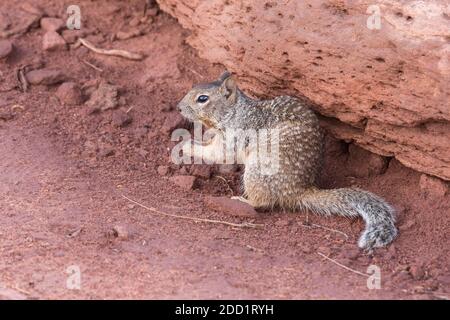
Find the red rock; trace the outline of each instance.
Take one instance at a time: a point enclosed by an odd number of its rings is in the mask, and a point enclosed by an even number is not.
[[[114,112],[112,116],[112,124],[117,127],[124,127],[128,125],[132,122],[132,118],[129,114],[122,110],[118,110]]]
[[[246,203],[239,200],[231,199],[227,197],[218,197],[210,196],[205,199],[205,203],[210,209],[214,210],[231,215],[237,216],[252,217],[256,217],[259,215],[254,208],[250,205]]]
[[[44,34],[43,39],[43,49],[47,51],[50,51],[63,50],[67,49],[67,45],[65,41],[57,32],[53,31],[49,31]]]
[[[95,91],[91,95],[91,97],[87,103],[87,105],[93,109],[105,111],[105,110],[114,109],[118,106],[118,100],[119,96],[118,87],[107,83],[101,83]]]
[[[142,16],[137,16],[133,17],[130,21],[129,24],[131,27],[135,27],[139,25],[140,23],[140,19],[141,21]]]
[[[413,278],[417,280],[420,280],[424,278],[426,273],[423,265],[414,265],[410,267],[409,271]]]
[[[113,227],[113,235],[118,238],[124,240],[128,239],[130,234],[130,233],[127,227],[123,225],[117,225]]]
[[[425,197],[437,198],[444,197],[448,192],[449,188],[448,183],[438,178],[432,177],[425,174],[422,174],[419,181],[419,185],[422,193]]]
[[[77,29],[74,30],[66,29],[62,31],[62,36],[65,40],[66,42],[70,44],[74,43],[79,39],[77,38],[82,38],[87,36],[93,33],[93,30],[89,29],[85,29],[84,26],[81,30],[77,30]]]
[[[58,18],[45,17],[40,20],[40,25],[43,30],[48,31],[53,31],[57,32],[61,30],[65,25],[63,20]]]
[[[73,82],[66,82],[62,84],[61,84],[57,90],[56,95],[62,104],[67,105],[80,105],[83,101],[81,90],[77,84]]]
[[[32,3],[26,2],[22,4],[20,8],[24,11],[31,14],[38,16],[41,16],[45,14],[44,10],[39,6],[31,4]]]
[[[166,176],[169,172],[169,166],[165,166],[161,165],[163,166],[158,166],[157,170],[158,174],[162,176]]]
[[[13,48],[13,46],[11,42],[7,40],[0,40],[0,59],[5,58],[12,52]]]
[[[120,40],[124,40],[129,39],[142,35],[142,34],[141,30],[137,29],[133,29],[129,31],[120,31],[116,34],[116,38]]]
[[[100,145],[98,149],[98,155],[101,157],[108,157],[114,155],[115,151],[113,147],[109,145]]]
[[[190,190],[194,188],[196,180],[196,177],[187,175],[177,175],[179,176],[174,176],[168,179],[172,182],[182,188],[186,190]]]
[[[26,77],[29,83],[35,85],[51,85],[63,82],[66,78],[64,74],[59,70],[51,69],[36,69],[38,70],[33,70],[27,73]]]
[[[368,177],[381,174],[385,172],[388,166],[388,162],[386,158],[370,152],[359,147],[353,144],[350,144],[349,149],[349,155],[347,163],[347,167],[349,170],[350,174],[356,177]]]
[[[200,55],[211,62],[223,64],[229,71],[235,73],[244,91],[249,91],[255,96],[272,96],[289,93],[298,96],[304,96],[317,104],[314,109],[326,116],[321,123],[339,139],[354,141],[361,147],[383,156],[394,156],[405,166],[450,181],[450,151],[448,140],[450,133],[450,117],[448,81],[450,70],[448,39],[449,38],[447,0],[423,1],[423,5],[416,6],[414,1],[383,0],[381,30],[369,30],[365,24],[371,15],[356,15],[352,12],[365,12],[369,6],[353,1],[332,1],[328,0],[306,1],[270,2],[276,4],[270,7],[257,0],[247,0],[244,20],[241,0],[209,0],[206,7],[202,1],[193,1],[188,7],[183,0],[158,0],[161,9],[175,17],[184,27],[192,32],[188,43],[199,51]],[[235,25],[240,26],[231,32],[223,32]],[[343,4],[338,11],[331,3]],[[433,11],[433,19],[429,19],[429,11]],[[360,32],[354,33],[357,25]],[[417,46],[418,41],[425,45]]]

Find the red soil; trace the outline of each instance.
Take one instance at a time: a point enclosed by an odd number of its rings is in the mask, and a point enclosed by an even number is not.
[[[423,196],[419,187],[420,174],[402,166],[394,158],[384,174],[365,178],[351,177],[352,168],[347,167],[348,145],[328,138],[326,162],[323,177],[323,187],[359,186],[385,197],[398,211],[399,238],[392,245],[369,254],[359,251],[356,242],[363,228],[362,221],[310,216],[310,222],[344,232],[348,238],[337,232],[305,225],[305,215],[301,213],[265,213],[256,218],[237,217],[208,209],[206,196],[239,194],[239,172],[220,172],[215,167],[211,178],[198,177],[195,190],[183,190],[170,181],[169,176],[199,172],[198,166],[175,166],[170,161],[170,129],[179,125],[175,104],[193,84],[215,78],[223,68],[203,60],[184,42],[188,34],[170,16],[160,13],[143,36],[111,43],[109,35],[120,30],[143,7],[140,1],[81,1],[86,28],[98,28],[97,44],[102,47],[116,47],[144,53],[149,57],[139,62],[96,54],[82,48],[46,53],[42,49],[42,29],[34,29],[12,40],[15,48],[10,57],[0,62],[1,89],[0,110],[11,111],[12,119],[0,123],[0,298],[204,298],[265,298],[424,299],[448,298],[450,294],[450,278],[449,274],[450,196],[434,198]],[[81,87],[99,80],[105,80],[120,87],[121,107],[90,115],[86,105],[64,107],[56,97],[57,86],[33,86],[25,93],[18,90],[5,90],[17,83],[16,71],[19,67],[39,61],[49,68],[61,70]],[[263,229],[241,229],[218,224],[202,223],[154,214],[124,199],[122,194],[167,213],[235,222],[251,222],[264,224]],[[367,278],[347,270],[322,257],[319,252],[352,269],[365,273],[370,264],[381,268],[381,290],[369,290],[366,284]],[[66,285],[68,266],[77,265],[81,270],[81,290],[69,290]],[[44,0],[37,2],[51,15],[60,15],[69,3]],[[131,109],[132,123],[122,128],[112,124],[113,114]],[[0,3],[0,11],[13,16],[19,13],[21,0]],[[157,170],[160,165],[169,166],[167,175],[160,175]],[[100,72],[86,65],[84,59],[104,70]],[[108,14],[112,4],[121,9]]]

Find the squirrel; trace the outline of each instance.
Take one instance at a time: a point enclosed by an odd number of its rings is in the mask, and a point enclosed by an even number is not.
[[[356,188],[321,189],[317,186],[323,158],[323,136],[317,116],[307,104],[294,97],[288,96],[280,96],[270,100],[255,100],[244,94],[238,87],[232,74],[225,72],[216,81],[194,86],[179,103],[177,107],[186,119],[193,122],[199,121],[207,128],[212,128],[222,133],[229,129],[271,129],[275,128],[279,130],[279,167],[276,173],[271,175],[263,175],[252,159],[257,150],[251,148],[239,157],[244,165],[243,184],[244,196],[236,198],[250,204],[256,209],[272,209],[276,207],[291,211],[307,211],[328,216],[337,215],[348,217],[361,217],[365,222],[365,228],[358,241],[358,247],[367,250],[385,246],[395,239],[398,232],[395,226],[394,209],[382,198],[370,192]],[[214,160],[223,150],[222,140],[213,138],[209,144],[202,146],[201,155],[203,159]]]

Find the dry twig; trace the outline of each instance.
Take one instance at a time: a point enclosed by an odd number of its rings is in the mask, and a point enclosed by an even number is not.
[[[355,270],[340,263],[335,260],[330,258],[322,253],[318,252],[316,253],[318,254],[326,259],[339,266],[347,270],[362,276],[366,277],[370,276],[366,274],[359,271]]]
[[[80,60],[88,66],[92,68],[97,71],[102,72],[103,72],[103,69],[100,68],[91,63],[84,59],[82,59]]]
[[[79,37],[78,41],[83,45],[89,49],[99,54],[121,57],[132,60],[141,60],[145,57],[141,54],[135,53],[124,50],[118,49],[103,49],[95,47],[94,45],[87,40]]]
[[[234,223],[225,221],[208,219],[179,215],[171,214],[164,212],[158,210],[152,207],[148,207],[136,201],[131,199],[124,195],[121,195],[122,197],[135,204],[147,210],[157,214],[172,217],[183,219],[191,220],[199,222],[202,222],[211,223],[228,225],[230,226],[242,228],[259,228],[264,226],[261,224],[247,223],[249,222],[239,223]]]

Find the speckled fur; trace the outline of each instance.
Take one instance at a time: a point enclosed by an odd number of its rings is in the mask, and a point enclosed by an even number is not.
[[[278,173],[271,175],[265,175],[249,160],[257,155],[251,151],[244,159],[245,171],[243,177],[244,196],[255,208],[271,208],[278,207],[289,210],[306,210],[325,215],[338,215],[350,217],[362,217],[366,223],[366,227],[358,242],[361,248],[370,249],[384,246],[393,241],[397,234],[393,208],[381,198],[369,192],[355,188],[349,188],[322,190],[316,186],[322,163],[323,145],[323,138],[317,117],[311,109],[296,98],[287,96],[277,97],[271,100],[253,100],[240,91],[229,73],[225,73],[217,81],[194,87],[178,105],[182,114],[191,121],[201,121],[206,127],[213,127],[221,131],[229,129],[279,129],[279,150],[280,160]],[[198,104],[197,99],[199,95],[206,95],[210,98],[207,103]],[[217,153],[217,146],[209,146],[211,155]]]

